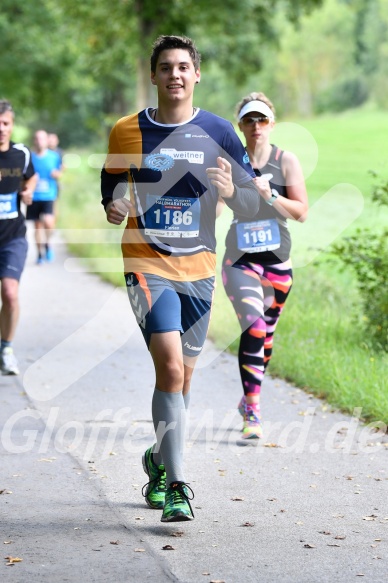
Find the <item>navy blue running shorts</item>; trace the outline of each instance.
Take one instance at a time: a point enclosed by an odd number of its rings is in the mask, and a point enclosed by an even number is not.
[[[0,279],[5,278],[11,278],[19,281],[24,268],[27,254],[28,246],[26,239],[24,238],[17,238],[10,241],[5,245],[0,248]]]
[[[160,333],[172,331],[180,331],[183,354],[192,357],[199,355],[203,347],[207,334],[213,297],[215,281],[214,277],[189,282],[173,281],[152,274],[136,273],[127,273],[125,277],[129,299],[135,316],[148,347],[153,333]]]
[[[26,220],[34,220],[36,221],[40,219],[41,215],[46,215],[44,214],[53,215],[54,213],[54,201],[50,200],[51,201],[33,201],[31,205],[27,206],[26,213]]]

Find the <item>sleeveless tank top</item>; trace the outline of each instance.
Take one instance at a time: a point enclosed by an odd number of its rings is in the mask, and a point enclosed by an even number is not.
[[[286,220],[275,208],[261,199],[258,214],[250,220],[235,213],[228,233],[226,239],[226,254],[230,259],[235,261],[239,259],[244,262],[258,263],[262,265],[269,265],[281,263],[289,259],[291,247],[291,239]],[[277,229],[276,225],[270,221],[275,221],[278,227],[278,232],[280,245],[275,249],[270,249],[263,247],[264,250],[257,252],[254,247],[248,252],[243,252],[241,244],[241,234],[238,236],[238,231],[245,228],[245,237],[249,237],[248,233],[253,233],[257,228],[259,221],[264,221],[263,225],[271,224]],[[256,176],[263,176],[267,175],[272,191],[276,191],[279,195],[287,198],[287,190],[284,177],[281,168],[281,161],[284,152],[275,145],[271,144],[272,148],[268,162],[259,170],[255,169]]]

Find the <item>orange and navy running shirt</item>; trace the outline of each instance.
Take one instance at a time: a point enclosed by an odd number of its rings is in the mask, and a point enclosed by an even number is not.
[[[122,240],[122,248],[125,273],[134,272],[151,273],[177,281],[193,281],[213,276],[215,271],[215,224],[218,195],[217,188],[208,181],[206,168],[217,167],[217,157],[222,156],[230,161],[235,189],[235,197],[224,201],[233,209],[251,217],[258,209],[258,196],[251,182],[254,175],[244,148],[231,123],[209,112],[197,109],[190,120],[181,124],[161,124],[153,121],[150,108],[137,113],[120,119],[111,131],[107,158],[101,174],[102,203],[106,206],[109,201],[123,197],[129,185],[129,195],[132,206]]]

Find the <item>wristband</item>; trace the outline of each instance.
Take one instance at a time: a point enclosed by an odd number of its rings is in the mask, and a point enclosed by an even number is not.
[[[265,202],[271,206],[272,206],[274,202],[278,199],[279,195],[279,193],[274,190],[272,190],[272,195],[270,199]]]

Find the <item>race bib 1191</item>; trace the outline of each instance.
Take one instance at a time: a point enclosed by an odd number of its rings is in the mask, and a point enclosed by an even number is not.
[[[280,248],[280,235],[279,226],[276,219],[270,219],[268,220],[264,220],[246,223],[238,223],[236,227],[237,231],[237,241],[238,249],[246,253],[252,253],[270,251]]]

